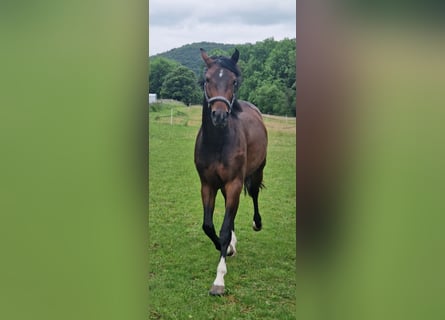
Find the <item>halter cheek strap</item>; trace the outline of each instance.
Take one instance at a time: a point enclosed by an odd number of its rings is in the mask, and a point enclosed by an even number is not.
[[[235,100],[235,94],[233,94],[232,101],[230,101],[224,97],[222,96],[217,96],[210,98],[208,96],[206,88],[206,84],[204,84],[204,91],[206,100],[209,106],[209,108],[211,104],[216,101],[221,101],[225,103],[228,107],[229,111],[229,115],[231,113],[233,104]]]

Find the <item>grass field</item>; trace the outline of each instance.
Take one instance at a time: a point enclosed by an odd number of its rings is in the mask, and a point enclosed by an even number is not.
[[[208,291],[215,277],[219,254],[202,230],[202,208],[200,196],[200,183],[193,161],[194,141],[200,124],[201,108],[167,104],[151,107],[149,131],[149,283],[150,319],[295,319],[296,291],[295,257],[296,253],[295,240],[295,118],[264,117],[269,135],[268,159],[264,174],[265,189],[261,191],[259,201],[263,222],[263,230],[257,233],[252,230],[253,205],[250,197],[242,195],[236,221],[238,243],[236,256],[227,260],[226,293],[222,298],[209,296]],[[224,212],[223,197],[218,193],[214,218],[215,226],[219,232]]]

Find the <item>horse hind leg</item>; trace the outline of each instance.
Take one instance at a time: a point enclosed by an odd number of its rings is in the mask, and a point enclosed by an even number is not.
[[[261,216],[259,210],[258,201],[258,197],[260,189],[264,187],[262,180],[263,176],[262,169],[261,167],[260,169],[250,176],[246,178],[245,183],[245,189],[252,198],[254,207],[254,213],[252,226],[254,231],[259,231],[262,229],[262,225]]]
[[[254,213],[252,226],[254,231],[260,231],[262,228],[262,223],[261,216],[259,212],[258,205],[258,201],[259,187],[258,190],[252,193],[252,197],[254,206]]]

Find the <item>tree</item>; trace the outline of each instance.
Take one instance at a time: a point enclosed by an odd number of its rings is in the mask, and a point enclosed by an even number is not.
[[[215,49],[210,50],[208,54],[210,56],[231,56],[233,52],[229,53],[228,51],[223,50],[219,48],[215,48]],[[233,51],[235,50],[230,50]]]
[[[251,94],[249,98],[263,113],[279,115],[284,115],[288,114],[289,110],[289,103],[288,98],[285,92],[285,89],[282,84],[278,82],[274,82],[270,83],[266,81],[255,90]]]
[[[295,56],[296,51],[295,40],[284,39],[276,44],[275,48],[271,51],[268,57],[265,62],[265,72],[273,79],[280,79],[286,87],[290,88],[295,81],[296,73],[296,54]]]
[[[285,39],[281,41],[275,41],[271,38],[252,45],[251,44],[240,46],[240,65],[243,81],[238,93],[240,99],[251,101],[257,105],[264,113],[293,116],[295,115],[295,97],[296,69],[295,58],[296,52],[295,39]]]
[[[257,104],[263,112],[272,114],[294,116],[295,112],[296,90],[296,39],[287,39],[275,41],[272,37],[252,44],[235,45],[240,53],[240,59],[238,63],[242,73],[240,87],[237,93],[237,98],[250,101]],[[228,45],[205,43],[195,43],[167,52],[171,57],[176,56],[178,62],[194,71],[196,76],[202,81],[204,65],[199,53],[199,47],[205,48],[210,55],[219,55],[230,56],[233,52],[234,45]],[[176,79],[174,83],[171,79],[165,85],[164,90],[160,96],[174,98],[182,101],[186,94],[180,87],[182,79]],[[154,81],[150,81],[150,91],[157,86],[160,90],[167,74],[171,73],[176,66],[159,76],[154,75],[154,70],[149,74]],[[199,90],[199,94],[191,95],[187,99],[195,103],[200,103],[202,98],[202,90]],[[194,84],[188,89],[192,92],[197,92]],[[159,66],[159,69],[168,70],[168,65]],[[166,87],[177,87],[174,90]],[[187,78],[191,75],[182,74]],[[157,69],[155,64],[151,69]]]
[[[285,114],[295,117],[296,115],[296,81],[295,81],[291,88],[287,88],[288,104],[288,113]]]
[[[200,98],[202,97],[202,93],[198,86],[197,78],[194,72],[190,69],[184,66],[180,65],[173,69],[170,73],[166,75],[160,91],[162,97],[167,98],[174,99],[182,102],[186,104],[186,105],[200,103]]]
[[[156,93],[160,98],[162,97],[161,92],[161,88],[165,78],[167,74],[173,71],[179,64],[172,60],[166,58],[160,57],[150,59],[149,64],[149,89],[150,93]]]

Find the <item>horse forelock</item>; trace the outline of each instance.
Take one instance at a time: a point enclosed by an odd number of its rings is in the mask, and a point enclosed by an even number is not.
[[[215,63],[221,67],[227,69],[233,73],[234,73],[237,78],[239,78],[241,75],[240,69],[239,68],[235,62],[230,58],[229,58],[222,56],[213,56],[211,57],[214,61],[214,63]]]

